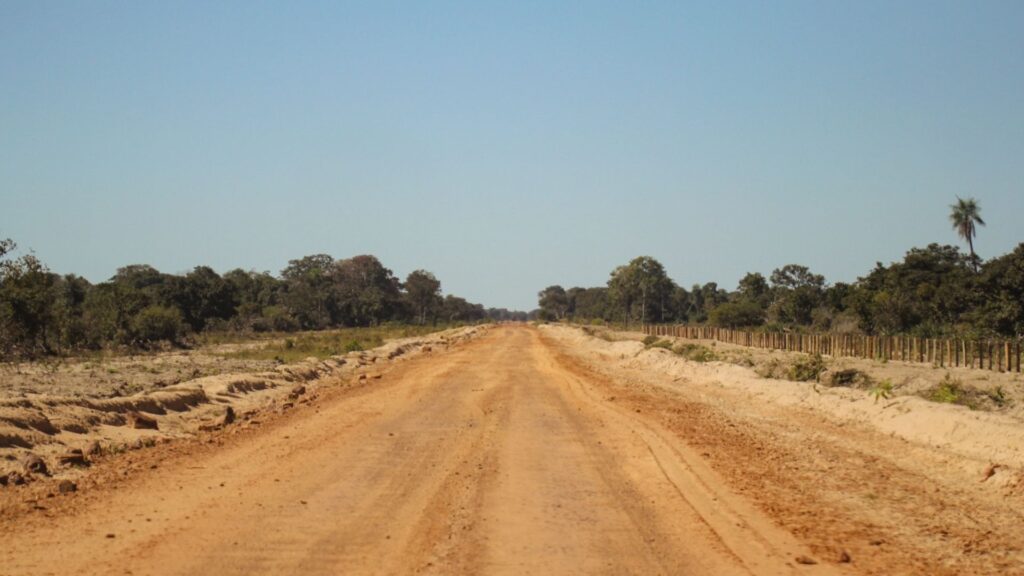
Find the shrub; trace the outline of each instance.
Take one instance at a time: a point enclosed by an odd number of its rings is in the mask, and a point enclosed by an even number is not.
[[[788,379],[799,382],[818,381],[819,377],[826,369],[826,365],[823,358],[819,353],[814,355],[796,360],[790,367],[787,374]]]
[[[925,398],[935,402],[965,405],[966,395],[961,383],[959,380],[953,378],[947,373],[943,380],[937,385],[924,393]]]
[[[642,342],[645,346],[645,347],[649,347],[659,340],[658,336],[653,335],[649,335],[644,338]]]
[[[894,387],[891,381],[887,379],[880,382],[869,390],[869,394],[873,396],[876,404],[879,399],[888,399],[891,395]]]
[[[748,368],[754,368],[756,364],[752,356],[749,352],[735,352],[737,353],[730,354],[721,359],[725,361],[740,366]]]
[[[593,337],[602,339],[609,342],[613,342],[617,341],[610,331],[606,329],[599,329],[594,327],[590,327],[585,326],[581,329],[588,335]]]
[[[715,353],[707,347],[699,344],[682,344],[673,349],[673,352],[691,361],[700,362],[705,362],[714,361],[718,359]]]
[[[153,305],[142,310],[131,320],[131,335],[135,340],[143,342],[155,342],[164,341],[172,343],[177,342],[184,332],[184,325],[180,311],[175,308]]]
[[[286,332],[293,332],[299,330],[299,324],[287,310],[282,307],[276,306],[269,306],[263,310],[262,315],[266,322],[273,331]]]
[[[709,313],[709,322],[715,326],[731,328],[758,326],[764,323],[764,312],[757,303],[749,301],[741,301],[737,302],[727,302],[716,307]]]
[[[1009,401],[1006,397],[1003,389],[1001,386],[997,386],[996,388],[985,393],[988,399],[996,406],[1001,408],[1007,405]]]
[[[760,376],[767,379],[780,379],[785,377],[787,371],[783,365],[782,361],[778,358],[771,358],[770,360],[755,368],[755,372]]]
[[[843,387],[866,388],[873,382],[869,375],[859,370],[850,368],[821,374],[826,384],[831,387]]]
[[[964,387],[960,380],[953,378],[948,372],[940,383],[933,387],[924,391],[920,394],[923,398],[935,402],[953,404],[965,406],[972,410],[990,410],[1005,407],[1009,402],[1004,393],[1002,387],[997,387],[991,390],[980,390]]]

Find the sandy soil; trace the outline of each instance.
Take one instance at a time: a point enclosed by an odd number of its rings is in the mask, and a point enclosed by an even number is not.
[[[9,473],[23,473],[24,462],[32,455],[42,458],[52,476],[72,479],[81,475],[83,465],[60,465],[60,458],[76,448],[92,456],[140,448],[175,438],[190,437],[200,430],[222,426],[231,417],[244,421],[261,412],[285,409],[299,401],[308,401],[321,386],[350,380],[379,364],[405,360],[422,352],[425,346],[442,349],[455,341],[472,337],[482,329],[464,328],[418,337],[393,340],[374,350],[283,365],[272,361],[230,360],[217,355],[228,347],[234,349],[239,344],[223,345],[198,352],[175,352],[104,360],[101,375],[90,361],[71,361],[51,370],[39,363],[5,368],[17,372],[0,377],[0,484],[14,482]],[[140,418],[151,422],[151,427],[136,425]],[[114,385],[110,375],[117,374],[121,385]]]
[[[842,574],[843,566],[812,558],[810,549],[739,495],[694,451],[655,420],[607,397],[606,384],[567,366],[535,329],[502,326],[442,354],[429,354],[381,368],[382,377],[324,389],[320,397],[262,425],[159,446],[97,463],[75,495],[47,498],[39,492],[43,484],[21,491],[33,501],[7,507],[0,525],[0,564],[8,574],[195,574],[301,573],[306,574],[484,573],[493,574]]]
[[[1014,414],[982,412],[907,396],[877,402],[863,391],[762,378],[751,369],[724,362],[692,363],[664,349],[648,349],[632,339],[610,342],[568,327],[543,327],[544,335],[567,361],[594,378],[605,377],[615,391],[615,401],[641,410],[702,454],[707,463],[774,520],[810,546],[816,557],[831,558],[847,553],[858,572],[869,574],[1024,574],[1024,475],[1024,425]],[[930,371],[907,366],[881,366],[882,370]]]
[[[21,363],[0,363],[0,397],[29,397],[42,394],[96,398],[119,397],[162,388],[206,376],[272,370],[277,364],[273,361],[243,360],[228,358],[221,354],[244,345],[235,343],[193,350],[181,350],[122,356],[105,357],[101,355]]]
[[[852,369],[870,377],[870,382],[859,382],[852,386],[866,392],[875,384],[886,380],[893,385],[890,397],[911,396],[926,396],[944,381],[955,381],[966,394],[964,403],[973,405],[976,409],[1006,414],[1024,422],[1024,372],[999,372],[961,367],[942,367],[930,364],[895,361],[884,362],[853,358],[833,358],[823,357],[829,371],[822,375],[822,384],[827,385],[831,373]],[[773,372],[781,373],[795,361],[808,359],[808,354],[775,350],[758,349],[714,341],[661,337],[660,339],[682,344],[688,343],[705,346],[724,362],[752,368],[762,375]],[[611,339],[641,341],[646,336],[639,332],[612,332],[602,328],[588,328]],[[999,403],[993,402],[992,398],[999,398]]]
[[[740,366],[697,364],[635,342],[607,342],[570,328],[501,326],[397,361],[365,365],[366,376],[324,377],[313,398],[288,410],[263,410],[247,421],[146,449],[98,458],[78,479],[78,492],[61,494],[54,479],[0,491],[0,574],[282,574],[1003,574],[1024,573],[1024,526],[1016,483],[1020,424],[1011,418],[908,399],[921,427],[945,418],[960,422],[952,431],[939,426],[926,438],[884,429],[890,413],[899,413],[844,390],[814,392],[811,385],[761,379]],[[982,471],[986,447],[976,430],[1008,437],[990,442],[1005,464]]]

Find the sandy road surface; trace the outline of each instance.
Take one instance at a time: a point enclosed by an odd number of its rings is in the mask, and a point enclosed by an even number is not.
[[[450,351],[407,362],[367,386],[330,395],[259,430],[205,450],[133,465],[143,469],[127,480],[75,496],[62,514],[31,514],[0,526],[0,574],[412,574],[819,574],[836,572],[836,565],[804,565],[794,560],[810,552],[729,490],[696,455],[653,422],[605,397],[601,386],[565,368],[535,329],[509,327],[492,330],[486,336]]]

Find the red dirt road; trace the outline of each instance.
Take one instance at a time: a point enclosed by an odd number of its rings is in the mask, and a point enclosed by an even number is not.
[[[158,448],[131,456],[132,475],[73,496],[40,501],[51,510],[15,515],[0,522],[0,574],[638,574],[831,574],[853,569],[828,562],[805,564],[812,551],[733,491],[691,448],[644,413],[611,398],[606,383],[567,363],[536,329],[502,326],[451,351],[411,360],[360,387],[336,390],[262,427],[186,451]],[[95,474],[114,474],[116,459]]]

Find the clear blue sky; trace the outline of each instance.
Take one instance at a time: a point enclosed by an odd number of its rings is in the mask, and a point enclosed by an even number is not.
[[[956,195],[977,196],[989,226],[980,230],[976,248],[984,258],[1005,253],[1024,239],[1024,2],[566,2],[45,2],[0,0],[0,234],[34,250],[52,269],[103,281],[125,263],[149,263],[166,272],[182,272],[196,265],[278,271],[292,258],[323,252],[342,257],[371,252],[401,276],[420,266],[438,274],[446,291],[489,305],[531,309],[544,285],[603,285],[611,269],[637,255],[653,255],[683,285],[714,280],[731,289],[742,274],[799,262],[835,281],[849,281],[915,246],[957,240],[946,218]]]

